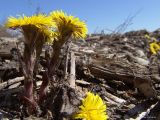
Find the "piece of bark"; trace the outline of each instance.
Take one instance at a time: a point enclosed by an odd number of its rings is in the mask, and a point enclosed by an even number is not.
[[[16,83],[20,82],[24,80],[24,77],[17,77],[13,79],[10,79],[6,82],[1,83],[0,86],[0,90],[4,89],[6,87]]]
[[[121,98],[116,97],[118,96],[113,95],[108,92],[105,92],[105,96],[110,99],[117,103],[121,104],[126,102],[127,101]]]
[[[71,46],[71,41],[68,41],[66,45],[67,49],[66,47],[66,54],[65,58],[66,56],[65,61],[64,69],[65,75],[64,74],[65,80],[68,76],[68,65],[69,57],[69,53]]]
[[[134,76],[133,74],[127,73],[123,73],[117,72],[113,70],[110,70],[110,69],[95,65],[89,65],[88,67],[90,71],[90,73],[96,77],[107,79],[115,79],[125,81],[125,82],[133,84],[133,79],[134,81],[135,77],[146,81],[147,80],[139,77]]]
[[[20,86],[21,84],[21,82],[17,82],[19,83],[15,83],[9,86],[8,89],[16,88]]]
[[[151,97],[156,97],[156,92],[153,87],[151,83],[151,80],[146,78],[143,76],[136,75],[129,73],[123,73],[116,71],[112,70],[99,66],[93,65],[89,65],[88,67],[90,71],[90,73],[96,77],[107,79],[115,79],[120,80],[127,83],[135,85],[133,86],[137,88],[145,95],[145,96],[150,98]]]
[[[107,105],[109,104],[118,106],[120,104],[107,97],[104,97],[104,99],[108,102]]]
[[[76,80],[76,83],[79,84],[86,85],[90,85],[91,83],[81,80]]]
[[[68,81],[71,88],[75,88],[75,56],[73,52],[71,52],[71,60],[70,73]]]

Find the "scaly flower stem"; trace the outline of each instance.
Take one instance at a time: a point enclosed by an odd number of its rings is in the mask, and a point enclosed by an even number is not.
[[[37,104],[34,98],[33,93],[33,80],[34,80],[33,76],[33,72],[35,64],[36,58],[36,51],[34,46],[32,47],[31,48],[31,44],[26,44],[25,42],[24,57],[23,56],[24,60],[23,60],[25,64],[25,70],[26,74],[24,84],[24,90],[25,88],[24,95],[24,100],[26,101],[27,105],[28,106],[32,106],[32,109],[35,110],[35,109],[37,105]]]
[[[61,49],[64,44],[69,38],[71,36],[67,37],[65,37],[67,38],[60,41],[62,42],[56,41],[55,40],[52,46],[53,50],[52,57],[47,66],[48,67],[48,71],[47,72],[43,74],[43,76],[42,80],[43,80],[42,84],[40,88],[39,96],[39,100],[41,103],[44,99],[46,95],[46,91],[47,93],[46,89],[48,85],[50,80],[51,80],[53,75],[54,75],[60,64],[60,60],[61,62],[60,57],[61,53]]]
[[[39,97],[39,102],[42,102],[44,99],[46,95],[46,91],[47,93],[46,89],[49,83],[49,82],[52,78],[52,77],[55,73],[55,72],[59,66],[60,60],[59,56],[61,51],[61,47],[56,46],[58,47],[53,47],[53,50],[54,52],[51,59],[49,63],[49,65],[47,65],[48,69],[48,71],[43,74],[42,80],[43,80],[42,84],[40,88]]]
[[[33,91],[33,81],[31,80],[26,80],[24,86],[25,90],[24,94],[25,92],[24,96],[24,100],[26,100],[28,105],[31,106],[32,106],[33,109],[35,109],[37,105],[36,101],[34,100]]]
[[[43,75],[42,80],[43,80],[40,88],[39,95],[39,103],[43,102],[43,100],[44,100],[47,93],[47,87],[49,83],[50,78],[49,77],[47,74],[47,73],[46,71]]]

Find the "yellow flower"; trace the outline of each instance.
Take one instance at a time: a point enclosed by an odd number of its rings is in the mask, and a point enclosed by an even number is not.
[[[158,40],[154,37],[151,37],[147,34],[146,33],[145,38],[147,38],[151,43],[151,40],[155,42]]]
[[[145,38],[150,39],[150,36],[147,34],[146,33]]]
[[[92,120],[104,120],[108,119],[108,115],[106,113],[106,107],[105,103],[104,103],[99,95],[95,95],[92,93],[88,92],[87,95],[87,96],[82,102],[82,106],[81,104],[80,109],[79,113],[78,113],[75,115],[74,116],[75,119]]]
[[[160,51],[160,45],[158,43],[154,42],[152,43],[150,43],[150,51],[154,54],[156,54],[159,49]]]
[[[22,29],[25,35],[30,33],[30,34],[34,35],[36,31],[36,35],[39,31],[39,34],[44,35],[42,36],[46,37],[50,39],[51,38],[53,33],[52,32],[50,29],[52,29],[50,28],[56,25],[52,22],[52,18],[42,14],[37,14],[39,15],[28,16],[30,17],[26,16],[20,16],[17,18],[13,17],[9,17],[5,25],[8,28],[14,28],[14,29],[18,28]]]
[[[67,37],[70,36],[75,39],[85,38],[87,33],[87,28],[85,22],[79,20],[79,18],[76,18],[73,16],[68,15],[62,11],[54,11],[56,12],[51,12],[50,15],[52,17],[53,23],[54,21],[56,25],[55,30],[57,33],[57,37],[63,38],[67,36]]]
[[[39,15],[28,16],[30,17],[26,16],[22,15],[24,16],[20,16],[17,18],[13,17],[9,17],[8,19],[8,23],[7,21],[6,26],[10,28],[12,27],[16,28],[14,27],[20,27],[26,25],[35,25],[36,27],[47,26],[54,26],[54,23],[52,22],[52,18],[47,16],[43,14],[37,14]]]

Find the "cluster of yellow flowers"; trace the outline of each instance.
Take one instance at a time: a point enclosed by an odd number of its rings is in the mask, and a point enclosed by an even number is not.
[[[87,33],[87,28],[85,22],[84,22],[78,19],[80,18],[75,18],[74,16],[68,15],[62,11],[53,11],[55,12],[51,12],[48,16],[44,14],[40,14],[31,16],[24,16],[24,15],[17,18],[13,17],[9,17],[8,20],[5,25],[7,28],[11,28],[15,29],[17,28],[21,29],[24,34],[29,34],[29,32],[37,31],[39,34],[43,34],[43,36],[48,38],[49,40],[53,39],[52,40],[59,38],[62,38],[67,35],[71,35],[69,36],[75,39],[85,38]]]
[[[156,38],[152,38],[153,40],[154,41],[149,44],[150,46],[150,50],[152,54],[157,54],[157,53],[160,49],[160,43],[156,41],[158,40]],[[149,35],[145,35],[146,38],[150,40],[151,38]]]
[[[62,11],[53,11],[55,12],[51,12],[48,16],[43,14],[41,14],[30,16],[21,16],[17,18],[13,17],[9,17],[5,25],[7,28],[20,29],[21,31],[24,35],[26,43],[27,43],[32,46],[33,41],[38,35],[38,37],[37,41],[43,39],[44,42],[48,42],[45,40],[62,40],[66,38],[70,37],[74,39],[82,39],[86,37],[87,31],[86,23],[73,16],[69,15],[68,15]],[[75,115],[74,116],[75,119],[96,120],[104,120],[108,119],[108,117],[106,113],[106,106],[99,95],[95,95],[89,92],[88,91],[87,97],[82,101],[82,105],[80,107],[80,111]],[[28,41],[32,41],[32,42],[28,42]]]
[[[82,106],[81,104],[80,109],[79,113],[78,113],[75,115],[74,116],[75,119],[92,120],[107,120],[109,118],[107,114],[106,113],[106,107],[105,103],[104,103],[99,95],[94,95],[93,93],[89,92],[88,91],[87,96],[82,102]]]

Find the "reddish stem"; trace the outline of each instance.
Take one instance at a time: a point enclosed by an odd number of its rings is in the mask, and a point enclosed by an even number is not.
[[[46,90],[49,83],[49,76],[48,78],[46,71],[43,75],[42,80],[43,80],[40,88],[39,95],[39,103],[40,103],[45,99],[47,92],[47,90]]]
[[[24,90],[25,88],[23,99],[28,106],[31,106],[32,109],[35,110],[37,106],[37,104],[34,98],[33,93],[33,81],[31,80],[26,80],[24,84]]]

